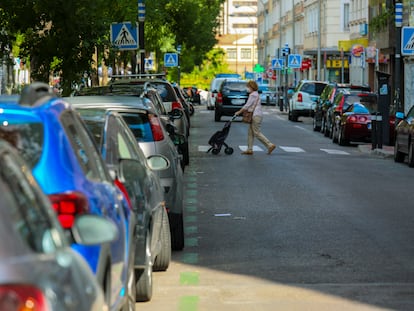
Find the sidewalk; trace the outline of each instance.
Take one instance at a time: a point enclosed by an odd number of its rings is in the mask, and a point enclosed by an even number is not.
[[[362,145],[358,145],[358,150],[363,153],[372,155],[379,156],[386,158],[392,158],[394,155],[394,146],[390,146],[384,145],[383,144],[382,149],[377,148],[373,150],[372,149],[372,145],[370,144],[360,144]]]

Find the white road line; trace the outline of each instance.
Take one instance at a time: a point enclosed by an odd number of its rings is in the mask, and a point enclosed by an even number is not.
[[[320,150],[329,154],[347,155],[351,154],[347,152],[342,150],[332,149],[320,149]]]
[[[263,151],[265,150],[260,147],[255,145],[253,147],[253,151]],[[243,151],[247,150],[247,146],[245,145],[239,145],[239,149]]]
[[[277,146],[281,149],[287,152],[294,152],[298,153],[301,152],[305,152],[302,148],[296,147],[281,146]]]
[[[295,125],[296,128],[307,131],[307,129],[297,125]]]

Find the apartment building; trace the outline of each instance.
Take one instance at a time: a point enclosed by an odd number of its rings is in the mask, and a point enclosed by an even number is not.
[[[217,46],[221,47],[226,53],[226,59],[229,66],[229,69],[242,75],[253,72],[253,68],[258,63],[256,39],[257,41],[257,0],[228,0],[223,3],[220,17],[220,25],[217,36],[218,42]]]

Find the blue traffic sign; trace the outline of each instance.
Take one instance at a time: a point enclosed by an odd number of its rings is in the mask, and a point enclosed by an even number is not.
[[[164,56],[164,66],[167,67],[177,67],[178,65],[178,54],[176,53],[165,53]]]
[[[111,41],[112,45],[116,47],[120,50],[133,50],[138,49],[138,32],[137,27],[129,22],[122,23],[115,23],[111,24],[110,33],[111,31]]]
[[[272,59],[272,65],[271,63],[272,68],[274,68],[276,70],[282,70],[284,66],[284,59],[280,58],[281,59]]]
[[[414,27],[402,27],[401,40],[401,54],[404,55],[414,55]]]
[[[291,68],[301,68],[302,58],[303,57],[299,54],[290,54],[288,57],[288,67]]]

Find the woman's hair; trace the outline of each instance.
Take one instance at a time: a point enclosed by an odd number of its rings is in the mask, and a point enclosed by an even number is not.
[[[251,88],[253,91],[257,91],[258,89],[258,85],[255,81],[251,80],[250,79],[247,83],[247,86]]]

